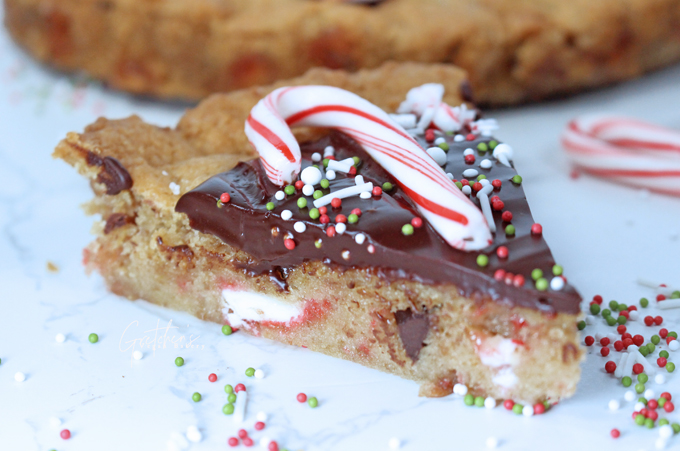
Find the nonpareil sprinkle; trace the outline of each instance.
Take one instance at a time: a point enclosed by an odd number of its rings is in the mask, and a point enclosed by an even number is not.
[[[227,336],[232,334],[233,332],[233,330],[231,326],[227,324],[226,324],[222,326],[222,333]]]
[[[248,377],[253,377],[255,372],[255,369],[251,367],[250,367],[245,370],[245,375]]]
[[[91,333],[88,337],[88,341],[93,344],[98,342],[99,340],[99,338],[97,334],[95,333]]]
[[[485,267],[488,265],[489,261],[489,260],[488,256],[484,254],[480,254],[479,256],[478,254],[476,261],[479,267]]]
[[[201,401],[202,397],[200,393],[198,392],[194,392],[192,396],[192,400],[195,402],[197,402]]]
[[[175,360],[175,365],[179,367],[183,366],[184,364],[185,363],[183,358],[181,357],[177,357]]]

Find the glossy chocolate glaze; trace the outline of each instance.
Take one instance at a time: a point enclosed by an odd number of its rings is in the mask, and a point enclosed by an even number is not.
[[[320,261],[338,268],[348,267],[361,268],[392,281],[403,279],[414,280],[428,284],[454,284],[464,296],[479,299],[490,299],[509,306],[522,306],[549,313],[564,312],[575,313],[579,311],[580,295],[568,284],[560,291],[537,291],[531,278],[531,270],[540,268],[550,280],[554,261],[546,242],[541,236],[531,235],[530,228],[534,222],[521,185],[510,182],[516,171],[495,161],[488,152],[484,154],[475,150],[476,163],[465,164],[463,151],[489,139],[455,142],[452,136],[445,136],[450,148],[444,170],[460,180],[465,169],[474,168],[491,180],[502,180],[502,188],[493,192],[505,203],[505,209],[513,213],[514,236],[506,236],[500,211],[493,211],[497,229],[493,244],[481,252],[489,256],[489,264],[482,269],[475,261],[480,252],[463,252],[450,247],[425,220],[412,236],[403,236],[401,227],[419,215],[416,207],[386,171],[367,155],[355,141],[340,132],[332,132],[318,142],[302,144],[303,168],[312,164],[311,155],[332,144],[337,160],[358,156],[362,161],[358,173],[378,187],[389,180],[395,188],[380,196],[362,199],[358,196],[344,199],[340,208],[327,207],[331,222],[325,225],[308,217],[313,198],[307,198],[309,207],[297,208],[297,199],[303,195],[300,191],[277,202],[274,196],[280,188],[270,183],[258,159],[241,163],[230,171],[214,176],[195,189],[183,195],[176,205],[176,211],[187,214],[194,229],[217,236],[226,243],[244,251],[252,257],[248,262],[233,262],[254,274],[277,274],[277,280],[291,268],[309,261]],[[348,216],[355,207],[363,211],[357,224],[348,224],[345,234],[328,237],[324,229],[334,224],[337,214]],[[523,288],[493,279],[498,268],[527,278]],[[324,194],[356,184],[353,177],[339,173]],[[496,249],[502,244],[509,249],[509,257],[504,260],[497,258]],[[285,236],[292,236],[297,246],[292,251],[283,246]],[[219,206],[218,199],[224,191],[231,195],[230,203]],[[304,222],[307,230],[301,234],[294,231],[293,226],[296,221]],[[490,169],[480,169],[479,164],[486,157],[494,163]],[[293,213],[293,219],[286,221],[281,218],[281,212],[287,209]],[[362,245],[355,243],[355,236],[362,232],[367,238]],[[273,212],[265,209],[268,202],[276,204]],[[430,146],[421,138],[424,149]],[[315,245],[318,239],[322,242],[320,248]]]

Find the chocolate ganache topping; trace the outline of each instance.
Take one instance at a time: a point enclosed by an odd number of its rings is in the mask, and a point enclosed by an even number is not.
[[[521,185],[512,181],[517,172],[495,160],[490,154],[497,142],[490,138],[456,141],[453,136],[444,135],[448,150],[443,171],[462,181],[465,169],[474,169],[489,180],[498,180],[502,183],[490,196],[498,196],[503,203],[494,202],[493,216],[496,227],[493,244],[479,252],[466,252],[451,248],[425,220],[408,235],[404,234],[403,226],[412,224],[413,218],[420,218],[416,205],[398,186],[394,178],[379,165],[351,137],[333,130],[319,141],[301,144],[303,169],[313,164],[312,153],[323,153],[326,146],[333,146],[336,160],[359,157],[356,174],[339,173],[327,188],[315,187],[324,195],[355,185],[356,175],[378,187],[385,187],[381,194],[374,193],[367,199],[356,196],[344,198],[340,207],[327,206],[328,223],[311,217],[314,197],[304,195],[299,189],[277,201],[276,193],[282,189],[269,180],[259,159],[240,163],[230,171],[216,175],[181,197],[176,206],[176,211],[187,214],[192,228],[218,237],[226,243],[248,253],[252,258],[244,267],[252,274],[279,274],[307,261],[320,261],[336,267],[365,268],[390,280],[407,279],[429,284],[454,284],[466,297],[487,298],[511,306],[521,306],[549,313],[563,312],[578,313],[581,298],[574,288],[567,284],[557,290],[535,284],[530,275],[534,269],[541,269],[548,282],[552,278],[554,259],[542,235],[530,232],[534,222]],[[345,232],[328,235],[328,229],[345,220]],[[356,222],[346,220],[355,209],[362,211]],[[507,258],[500,258],[496,252],[501,245],[507,248]],[[423,148],[431,147],[422,135],[416,138]],[[483,170],[479,163],[487,157],[492,167]],[[502,211],[512,212],[512,219],[506,222],[502,218]],[[231,195],[228,203],[219,202],[222,192]],[[486,266],[478,264],[480,254],[489,257]],[[474,158],[465,159],[464,150],[474,149]],[[298,222],[304,223],[304,231],[300,233],[293,226]],[[293,216],[286,221],[281,216],[287,209]],[[292,239],[295,248],[286,247],[284,239]],[[506,225],[514,225],[514,233],[506,233]],[[468,178],[471,186],[477,181],[477,176]],[[471,199],[477,206],[480,202],[472,194]],[[509,277],[499,277],[499,268]],[[523,276],[523,283],[511,275]]]

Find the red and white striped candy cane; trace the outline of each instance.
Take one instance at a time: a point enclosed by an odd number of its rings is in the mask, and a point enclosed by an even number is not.
[[[418,206],[419,210],[437,232],[453,247],[464,250],[477,250],[487,247],[491,242],[491,235],[488,224],[481,212],[453,183],[439,166],[402,127],[397,124],[381,109],[355,94],[338,88],[325,86],[300,86],[277,89],[259,102],[252,110],[246,122],[245,132],[260,155],[270,180],[277,185],[291,183],[300,169],[300,148],[289,126],[306,126],[332,128],[337,129],[349,135],[362,145],[369,155],[393,175],[402,188]]]
[[[588,115],[571,120],[562,136],[562,143],[567,153],[577,167],[588,173],[618,182],[649,189],[658,192],[674,195],[680,195],[680,132],[672,130],[630,118],[602,115]]]

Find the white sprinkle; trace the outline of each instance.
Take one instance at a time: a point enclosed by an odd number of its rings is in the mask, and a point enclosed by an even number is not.
[[[263,370],[261,369],[256,369],[254,373],[254,377],[258,379],[263,379],[265,376],[265,374]]]
[[[298,233],[304,233],[306,230],[306,226],[303,222],[299,221],[296,221],[294,225],[294,230]]]
[[[417,118],[415,114],[390,114],[389,116],[399,125],[406,129],[411,129],[416,127],[417,122]]]
[[[629,320],[637,321],[639,318],[639,312],[635,310],[629,312]]]
[[[491,182],[487,179],[482,179],[478,182],[484,187],[491,185]],[[492,186],[491,190],[487,190],[488,192],[487,194],[494,189],[493,188]]]
[[[311,184],[307,184],[303,186],[302,191],[303,195],[308,196],[312,196],[314,192],[315,191],[313,186]]]
[[[426,151],[434,160],[439,166],[444,166],[447,162],[446,153],[439,147],[429,147]]]
[[[355,184],[357,185],[361,185],[365,183],[362,175],[356,175],[355,178]]]
[[[238,424],[243,422],[245,418],[246,411],[247,397],[248,391],[244,390],[238,393],[233,415],[234,422]]]
[[[667,310],[665,309],[679,308],[680,306],[680,299],[667,299],[657,303],[657,307],[660,309]]]
[[[334,155],[335,150],[333,146],[327,146],[324,150],[324,157],[326,157]]]
[[[654,379],[656,384],[660,385],[665,384],[666,380],[665,374],[659,373],[657,374],[656,374]]]
[[[463,176],[467,178],[475,177],[480,173],[475,169],[470,168],[463,171]]]
[[[641,402],[636,402],[634,406],[634,411],[638,412],[644,408],[645,408],[645,404],[644,404]]]
[[[588,325],[590,325],[594,324],[595,318],[593,315],[586,315],[586,316],[585,320]]]
[[[62,424],[62,422],[60,418],[56,417],[52,417],[47,421],[49,421],[50,427],[53,429],[58,429]]]
[[[333,198],[337,198],[342,199],[353,196],[358,195],[366,191],[370,192],[373,188],[373,184],[369,182],[362,185],[357,185],[344,188],[326,195],[320,198],[313,201],[314,207],[319,208],[328,204],[330,204]]]
[[[58,333],[55,337],[55,341],[59,343],[64,343],[66,339],[65,335],[61,333]]]
[[[637,345],[632,344],[628,346],[627,350],[629,354],[635,351],[638,351],[639,349]]]
[[[624,376],[623,372],[627,361],[629,356],[627,352],[623,352],[625,353],[622,353],[616,369],[614,373],[615,377],[620,378]]]
[[[498,447],[499,443],[498,439],[495,437],[491,436],[486,439],[486,447],[490,449],[494,449]]]
[[[551,289],[555,291],[559,291],[563,289],[564,285],[565,285],[564,280],[561,276],[556,276],[558,277],[555,277],[551,280],[550,285]]]
[[[395,450],[399,449],[401,446],[401,442],[398,438],[394,437],[388,441],[388,445],[390,449]]]
[[[372,193],[368,191],[367,191],[360,193],[360,198],[363,199],[370,199],[372,197]]]
[[[474,154],[474,150],[472,148],[468,148],[464,150],[463,155],[465,156],[472,155]]]
[[[620,401],[616,399],[611,399],[608,404],[609,410],[613,411],[617,411],[620,407]]]
[[[26,378],[25,374],[21,372],[17,372],[14,376],[15,381],[19,382],[23,382],[27,379]]]
[[[622,374],[621,372],[623,378],[623,376],[628,376],[632,375],[632,368],[635,363],[636,363],[636,358],[630,351],[626,353],[627,355],[625,362],[625,364],[623,367]]]
[[[424,130],[430,125],[435,115],[436,111],[433,106],[428,106],[423,112],[417,124],[417,128]]]
[[[268,415],[263,411],[261,411],[257,413],[256,418],[257,420],[262,422],[266,422],[268,418]]]
[[[495,399],[491,397],[487,397],[484,402],[484,407],[487,409],[493,409],[495,408],[497,404]]]
[[[496,228],[495,223],[491,209],[490,203],[488,198],[488,194],[484,192],[487,188],[492,188],[491,186],[487,186],[478,192],[476,197],[479,199],[482,211],[483,214],[487,221],[487,223],[491,232],[496,232]]]
[[[266,448],[264,449],[268,448],[269,444],[269,443],[273,440],[266,436],[265,436],[261,438],[259,442],[261,447]]]
[[[202,439],[202,435],[200,431],[199,431],[197,427],[192,425],[187,428],[186,436],[189,441],[195,443],[199,443]]]
[[[454,394],[457,394],[461,396],[465,396],[468,392],[468,388],[466,385],[458,383],[454,385]]]
[[[163,169],[162,174],[165,176],[169,175],[168,174],[168,172],[164,170]]]
[[[287,221],[291,219],[292,217],[292,212],[289,210],[283,210],[281,213],[281,218],[285,221]]]
[[[502,143],[497,145],[494,149],[492,154],[494,158],[495,158],[501,163],[506,166],[511,167],[510,161],[512,160],[513,156],[513,150],[508,144]]]
[[[534,415],[534,411],[533,406],[529,405],[525,405],[522,410],[522,414],[527,417],[530,417]]]
[[[434,144],[438,146],[439,145],[445,143],[446,141],[444,137],[439,137],[434,140]]]
[[[677,340],[673,340],[668,344],[668,348],[672,351],[677,351],[679,348],[680,350],[680,342]]]
[[[312,161],[315,162],[320,162],[322,158],[321,154],[317,152],[314,152],[311,157]]]
[[[344,233],[346,230],[346,225],[343,223],[339,223],[335,226],[336,232],[339,235],[345,234]]]
[[[466,195],[470,195],[472,191],[471,187],[468,185],[464,185],[462,188],[462,192]]]
[[[174,182],[172,182],[169,184],[169,188],[174,195],[179,195],[180,191],[180,186]]]
[[[667,447],[668,441],[668,440],[661,437],[659,437],[655,442],[655,448],[659,450],[665,449]]]
[[[628,402],[631,402],[635,400],[636,394],[636,393],[631,390],[627,390],[624,395],[624,399]]]
[[[653,389],[648,389],[644,391],[644,397],[647,399],[651,399],[655,398],[655,393]]]
[[[375,246],[371,244],[369,244],[369,247],[368,245],[367,249],[370,254],[373,254],[375,251]]]
[[[459,134],[454,136],[454,142],[461,142],[465,140],[465,136],[461,134]]]
[[[343,161],[329,160],[327,168],[330,170],[335,170],[333,171],[340,172],[349,173],[352,167],[352,164],[349,164]]]
[[[300,180],[302,180],[304,184],[312,185],[312,187],[320,182],[322,178],[322,173],[318,168],[313,166],[309,166],[303,170],[300,175]]]
[[[135,360],[140,360],[143,358],[143,354],[141,351],[137,350],[135,350],[132,355]]]
[[[647,374],[649,376],[654,375],[656,374],[656,370],[646,358],[637,350],[633,353],[636,362],[642,364],[644,368],[644,370]],[[628,347],[630,348],[634,345],[632,345]]]
[[[446,173],[446,176],[451,180],[455,179],[454,178],[453,174],[451,173]]]
[[[489,159],[485,159],[480,162],[479,166],[484,169],[489,169],[492,167],[492,163]]]
[[[362,245],[365,241],[366,236],[362,233],[360,233],[355,236],[355,242],[360,245]]]
[[[285,197],[285,192],[280,190],[275,193],[275,199],[280,201],[284,199]]]
[[[326,180],[327,178],[330,182],[331,181],[336,179],[336,175],[335,171],[331,170],[328,170],[326,173]]]
[[[665,424],[659,428],[659,435],[663,438],[670,438],[674,433],[672,426],[669,424]]]

